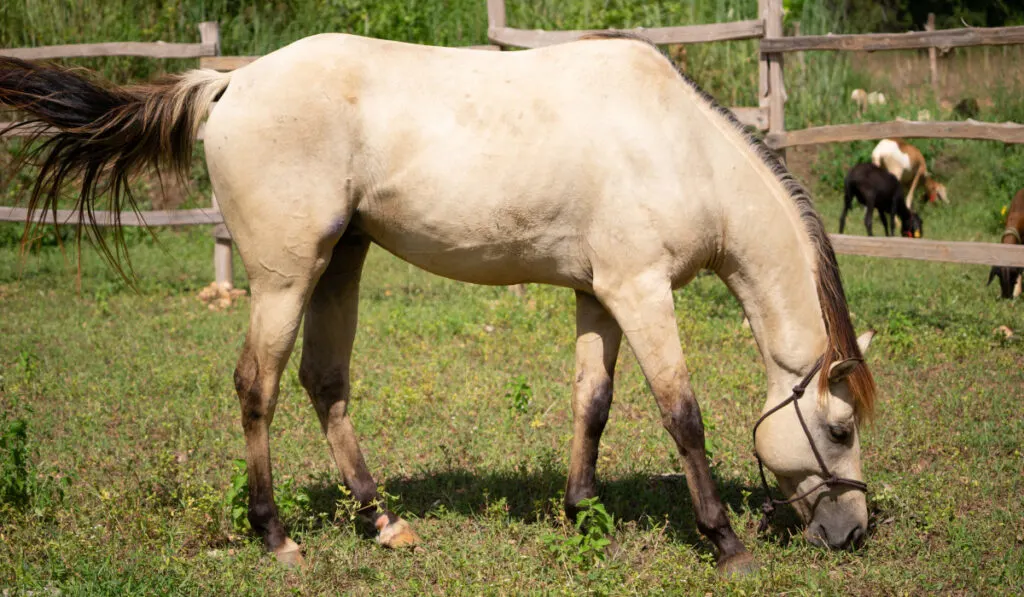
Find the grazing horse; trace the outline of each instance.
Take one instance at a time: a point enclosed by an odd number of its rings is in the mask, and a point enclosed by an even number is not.
[[[756,451],[806,524],[809,541],[835,548],[858,545],[866,534],[867,509],[861,470],[858,424],[871,414],[876,386],[861,354],[871,337],[855,337],[832,246],[807,192],[741,124],[645,41],[610,34],[524,52],[495,53],[414,45],[326,33],[298,41],[229,74],[197,69],[155,85],[119,88],[96,83],[73,71],[0,57],[0,101],[60,130],[48,143],[29,211],[51,209],[66,178],[80,179],[79,206],[91,209],[105,187],[114,208],[128,207],[125,185],[130,172],[161,161],[179,172],[186,170],[200,123],[209,110],[204,136],[210,180],[249,277],[252,298],[249,328],[234,377],[242,414],[249,484],[248,520],[270,550],[283,562],[302,563],[300,549],[287,535],[273,498],[269,437],[281,376],[305,316],[301,375],[342,478],[387,546],[411,545],[418,539],[408,523],[382,507],[347,411],[361,269],[371,242],[434,274],[477,284],[547,283],[575,290],[577,327],[570,467],[564,501],[571,517],[582,499],[595,496],[598,446],[611,407],[614,366],[623,334],[632,347],[682,459],[699,529],[716,546],[720,573],[746,572],[757,564],[734,532],[709,470],[701,414],[681,347],[672,294],[706,267],[719,276],[743,305],[767,369],[768,393],[755,439]]]
[[[1007,214],[1006,223],[1001,239],[1002,244],[1023,244],[1022,239],[1024,232],[1024,189],[1020,189],[1014,196],[1010,204]],[[993,279],[999,278],[1002,299],[1011,299],[1020,295],[1022,290],[1022,282],[1024,282],[1024,268],[1003,266],[993,266],[987,284],[991,284]]]
[[[868,235],[873,236],[872,224],[873,218],[873,211],[877,208],[887,237],[895,232],[895,215],[900,216],[902,237],[920,238],[922,234],[922,219],[904,204],[902,188],[898,180],[889,172],[870,163],[862,163],[854,166],[847,175],[844,184],[844,206],[840,216],[839,233],[844,232],[847,213],[855,199],[866,207],[864,222]]]
[[[882,139],[872,151],[872,163],[876,166],[883,167],[895,176],[904,185],[910,185],[905,194],[907,209],[912,208],[914,195],[918,182],[923,179],[927,202],[932,203],[938,199],[945,203],[949,203],[944,185],[937,182],[929,175],[924,157],[919,150],[902,139]]]

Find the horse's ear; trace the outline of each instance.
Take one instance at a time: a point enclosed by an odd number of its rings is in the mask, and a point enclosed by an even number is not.
[[[848,358],[832,363],[828,372],[828,380],[829,384],[834,384],[839,382],[846,378],[854,369],[858,365],[862,363],[862,359]]]
[[[857,344],[862,354],[866,354],[872,340],[876,333],[876,330],[869,330],[857,337]]]

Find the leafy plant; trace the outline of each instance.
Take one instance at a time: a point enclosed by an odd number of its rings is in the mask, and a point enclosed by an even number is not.
[[[248,493],[248,479],[245,459],[235,459],[233,463],[234,471],[231,476],[230,484],[225,496],[225,502],[228,508],[232,527],[235,531],[242,533],[252,530],[247,517]]]
[[[521,414],[525,414],[532,399],[532,388],[528,383],[525,376],[519,375],[514,378],[507,383],[505,396],[509,399],[509,409]]]
[[[35,516],[43,516],[49,507],[62,499],[64,495],[63,488],[53,475],[42,473],[36,470],[32,463],[28,421],[22,417],[9,418],[5,412],[0,412],[0,507],[7,505],[20,510],[31,508]],[[65,477],[62,481],[66,484],[69,480]]]
[[[548,534],[541,538],[548,550],[560,561],[567,562],[583,568],[589,568],[599,561],[606,560],[605,549],[612,543],[608,537],[614,529],[614,519],[600,502],[598,496],[580,501],[575,525],[576,533],[568,537],[555,534]]]
[[[238,533],[246,533],[252,529],[247,517],[249,491],[246,460],[236,458],[233,462],[234,470],[231,476],[230,484],[225,493],[224,501],[228,510],[232,528]],[[288,477],[275,486],[275,502],[280,516],[285,519],[296,521],[304,516],[310,509],[311,498],[308,492],[300,487],[296,487],[294,479]]]

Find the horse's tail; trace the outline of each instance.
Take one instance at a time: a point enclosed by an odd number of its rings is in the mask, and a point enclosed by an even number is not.
[[[30,63],[16,58],[0,57],[0,106],[20,112],[29,117],[11,127],[35,127],[37,137],[56,131],[28,155],[39,163],[38,177],[29,199],[26,239],[35,211],[55,211],[62,186],[70,179],[81,182],[77,202],[79,235],[85,223],[93,233],[104,255],[119,269],[118,262],[98,231],[94,210],[99,196],[108,195],[107,207],[114,215],[116,249],[119,255],[124,247],[118,215],[123,208],[137,209],[128,184],[132,175],[149,166],[181,177],[187,173],[200,124],[210,106],[228,86],[231,74],[207,70],[193,70],[153,84],[119,87],[102,83],[68,68]]]

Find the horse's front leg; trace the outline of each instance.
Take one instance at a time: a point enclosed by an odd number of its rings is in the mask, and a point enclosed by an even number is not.
[[[616,321],[593,295],[576,291],[576,322],[577,330],[575,375],[572,402],[574,427],[570,458],[570,466],[565,497],[565,511],[570,521],[575,521],[580,501],[597,495],[595,473],[600,439],[606,424],[612,400],[614,369],[621,341],[622,333]]]
[[[348,231],[334,248],[330,263],[314,290],[308,305],[304,327],[304,338],[300,371],[300,380],[310,397],[329,445],[331,454],[346,486],[360,506],[360,513],[378,529],[378,542],[389,547],[409,546],[418,543],[418,538],[406,521],[386,511],[361,452],[353,426],[347,411],[350,395],[350,361],[357,325],[359,281],[370,241],[357,232]]]
[[[752,571],[758,565],[731,528],[727,513],[714,485],[705,451],[704,429],[699,406],[691,386],[680,343],[669,278],[660,272],[649,272],[626,278],[614,278],[599,281],[595,271],[595,292],[613,315],[626,335],[659,406],[663,425],[674,440],[682,457],[687,482],[696,514],[698,528],[717,547],[719,572],[727,575]]]

